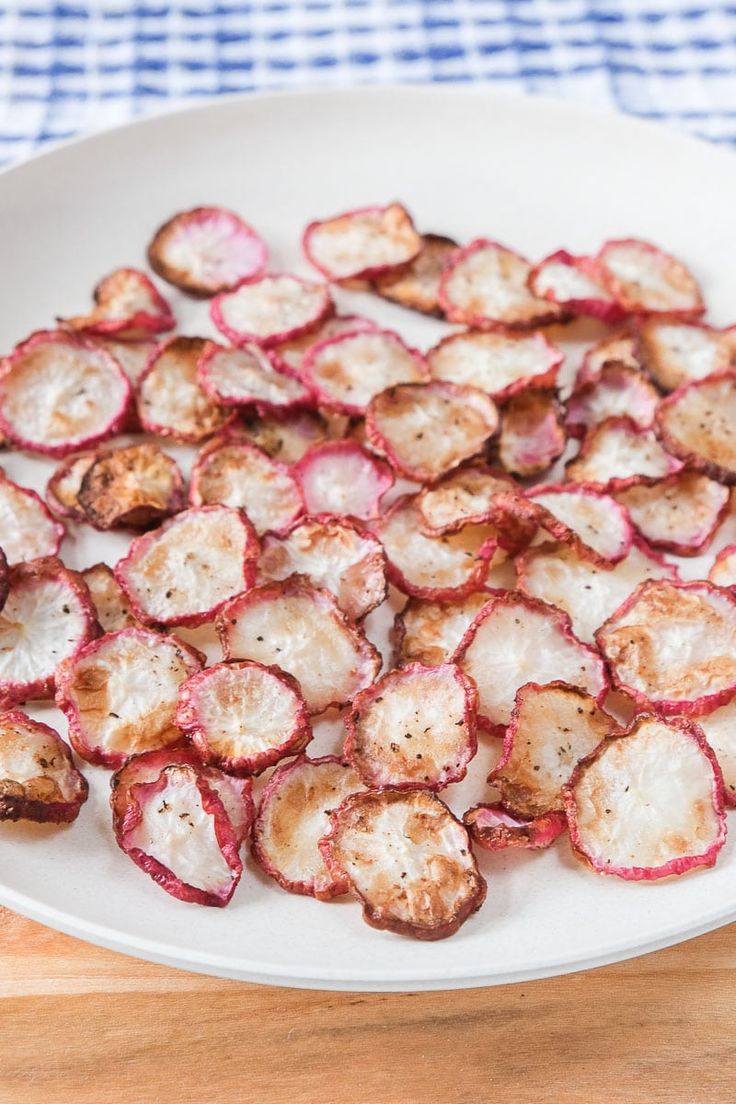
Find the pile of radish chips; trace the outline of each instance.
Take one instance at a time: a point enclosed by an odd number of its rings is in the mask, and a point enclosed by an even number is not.
[[[103,274],[85,305],[19,341],[0,367],[0,431],[7,461],[0,469],[0,819],[65,823],[83,815],[90,771],[112,772],[110,840],[161,888],[182,902],[223,907],[244,877],[321,901],[352,895],[370,926],[428,941],[450,936],[477,911],[501,874],[497,853],[570,847],[586,869],[625,880],[655,880],[715,864],[726,838],[726,807],[736,805],[736,532],[730,494],[736,479],[736,327],[711,326],[695,273],[659,246],[627,237],[529,259],[492,235],[457,241],[444,226],[417,226],[404,204],[393,202],[330,214],[308,223],[297,272],[278,270],[258,229],[234,211],[208,205],[176,213],[155,230],[146,253],[152,273],[131,266]],[[106,562],[78,561],[91,529],[98,549],[117,548]],[[23,711],[55,702],[66,733]],[[21,486],[13,472],[43,472],[43,485]],[[185,305],[195,332],[177,332],[177,315]],[[16,465],[14,453],[30,454],[33,466]]]

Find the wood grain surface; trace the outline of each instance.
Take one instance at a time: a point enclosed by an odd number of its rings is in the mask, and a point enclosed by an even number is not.
[[[288,990],[214,979],[149,964],[84,944],[0,909],[0,1103],[5,1104],[158,1104],[488,1104],[724,1104],[736,1097],[736,925],[661,952],[604,969],[529,984],[443,993],[407,994],[349,994]]]

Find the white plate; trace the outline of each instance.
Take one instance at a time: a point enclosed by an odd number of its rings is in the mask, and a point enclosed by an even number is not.
[[[144,247],[153,229],[174,211],[200,203],[225,204],[244,214],[268,239],[275,267],[304,269],[298,250],[299,232],[310,218],[398,197],[408,203],[422,228],[466,239],[486,233],[536,258],[562,245],[584,253],[609,236],[640,235],[660,242],[690,263],[701,280],[715,323],[731,322],[736,311],[735,222],[736,158],[722,150],[625,118],[584,112],[563,103],[498,97],[483,89],[403,88],[232,99],[136,124],[65,146],[0,176],[2,241],[0,345],[3,349],[56,316],[82,312],[95,280],[117,264],[142,264]],[[356,905],[345,900],[328,905],[286,894],[249,866],[230,906],[222,911],[181,904],[163,893],[118,851],[110,834],[107,801],[108,772],[89,767],[92,795],[74,826],[64,829],[3,824],[0,834],[0,902],[56,928],[125,952],[182,967],[255,981],[336,989],[391,990],[466,987],[542,977],[626,958],[703,932],[736,918],[736,859],[729,841],[715,870],[659,885],[630,884],[594,876],[572,860],[564,843],[541,855],[483,856],[490,889],[485,907],[450,940],[428,945],[367,928]],[[443,327],[365,297],[345,294],[343,303],[372,313],[423,346],[433,341]],[[86,531],[65,542],[62,555],[75,568],[121,553],[126,541]],[[449,796],[458,811],[483,796],[483,775],[495,752],[488,740],[466,781]],[[12,477],[41,488],[52,465],[13,455],[1,457]],[[186,329],[202,329],[205,310],[172,296]],[[320,750],[337,746],[335,726],[320,735]],[[35,713],[54,720],[50,706]]]

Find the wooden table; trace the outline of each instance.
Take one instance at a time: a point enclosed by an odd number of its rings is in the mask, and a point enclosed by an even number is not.
[[[341,994],[269,988],[209,978],[149,964],[83,944],[0,909],[0,1104],[359,1104],[725,1104],[736,1098],[736,925],[647,957],[591,972],[517,986],[428,994]]]

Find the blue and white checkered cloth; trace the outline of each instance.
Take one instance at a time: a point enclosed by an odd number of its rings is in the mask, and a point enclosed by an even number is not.
[[[646,118],[664,120],[719,142],[736,142],[736,4],[690,0],[170,0],[13,0],[0,10],[0,162],[26,157],[47,142],[104,127],[199,98],[240,91],[373,83],[431,81],[484,81],[504,88],[558,95],[578,102],[612,107]]]

